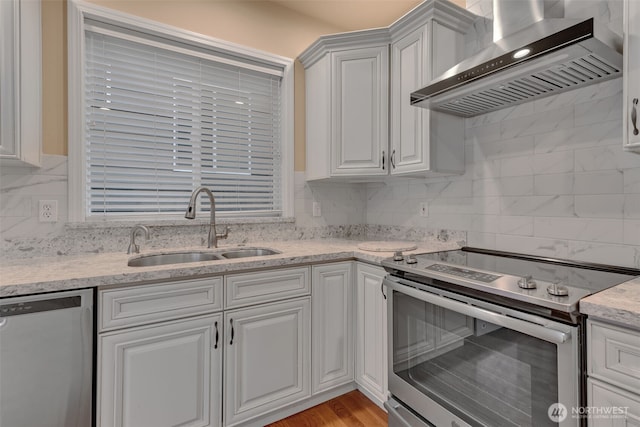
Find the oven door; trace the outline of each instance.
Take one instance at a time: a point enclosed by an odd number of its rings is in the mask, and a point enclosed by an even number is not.
[[[579,406],[580,369],[579,356],[579,327],[567,325],[500,306],[403,279],[389,276],[384,281],[388,292],[389,391],[396,401],[390,400],[393,405],[402,404],[436,426],[574,426],[579,424],[578,417],[572,417],[572,409]],[[414,419],[399,421],[396,425],[415,425]],[[401,417],[402,411],[394,411],[394,417]]]

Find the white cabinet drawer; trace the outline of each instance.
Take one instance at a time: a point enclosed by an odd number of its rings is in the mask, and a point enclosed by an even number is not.
[[[226,290],[225,303],[225,308],[232,308],[273,301],[299,296],[310,295],[309,267],[287,269],[274,270],[244,274],[230,275],[225,277],[225,286]]]
[[[127,327],[174,319],[182,317],[208,313],[222,310],[222,297],[223,287],[222,276],[203,279],[189,280],[160,284],[142,285],[123,288],[104,290],[99,292],[100,317],[98,326],[99,332],[118,328]]]
[[[589,376],[611,383],[634,393],[640,393],[640,332],[594,321],[588,321],[588,366]]]
[[[588,408],[594,412],[588,418],[588,427],[636,427],[640,426],[640,396],[625,392],[607,384],[589,378],[587,387],[588,401]]]

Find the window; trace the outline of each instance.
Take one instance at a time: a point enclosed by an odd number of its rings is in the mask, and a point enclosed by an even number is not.
[[[248,54],[240,46],[233,50],[228,43],[221,47],[210,39],[129,17],[118,16],[118,23],[105,10],[74,3],[83,18],[76,32],[82,40],[78,64],[81,86],[77,88],[82,101],[76,108],[83,119],[76,127],[81,174],[76,175],[75,184],[82,196],[76,202],[77,219],[99,219],[183,215],[192,190],[200,186],[207,186],[215,194],[217,214],[248,216],[284,216],[290,202],[285,191],[292,168],[289,155],[291,140],[286,137],[292,127],[292,114],[287,114],[291,61],[263,54]],[[201,197],[199,211],[209,211],[209,202]]]

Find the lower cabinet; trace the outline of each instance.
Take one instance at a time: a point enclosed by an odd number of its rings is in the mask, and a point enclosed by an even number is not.
[[[588,395],[588,407],[596,409],[599,413],[592,415],[588,421],[588,426],[601,427],[640,427],[640,395],[631,393],[608,384],[590,378],[588,381],[587,391]]]
[[[232,426],[246,420],[311,396],[310,379],[310,350],[311,346],[310,309],[310,298],[305,298],[225,312],[224,320],[226,329],[225,340],[225,367],[224,390],[225,410],[224,415],[225,425]]]
[[[96,427],[213,427],[243,424],[259,425],[259,417],[311,396],[311,326],[310,267],[298,267],[289,269],[270,270],[234,275],[98,290],[99,308]],[[223,288],[225,284],[229,299],[223,307]]]
[[[360,389],[370,398],[380,405],[387,400],[387,310],[386,299],[383,294],[382,281],[386,274],[383,268],[357,262],[356,278],[356,381]]]
[[[175,426],[206,427],[259,425],[265,419],[310,406],[354,387],[354,377],[361,390],[380,405],[387,399],[386,301],[381,291],[382,280],[385,275],[383,268],[351,261],[334,263],[161,283],[99,290],[96,427],[171,427]]]
[[[588,426],[607,427],[630,426],[640,427],[640,331],[626,328],[595,320],[587,320],[587,349],[588,381],[587,392],[588,408],[593,413],[587,417]]]
[[[352,382],[354,378],[353,314],[353,263],[349,262],[312,266],[312,381],[314,394],[340,385]]]
[[[221,419],[221,399],[222,345],[221,338],[222,314],[213,314],[188,319],[165,322],[104,334],[99,337],[98,408],[97,426],[106,427],[219,426]]]

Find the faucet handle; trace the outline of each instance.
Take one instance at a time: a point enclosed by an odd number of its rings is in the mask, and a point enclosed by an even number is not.
[[[225,239],[228,237],[228,233],[229,229],[228,226],[225,226],[225,228],[224,233],[217,233],[216,231],[216,238],[221,239]]]

